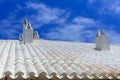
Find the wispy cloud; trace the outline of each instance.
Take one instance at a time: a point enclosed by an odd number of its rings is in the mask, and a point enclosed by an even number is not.
[[[63,10],[58,8],[52,8],[42,3],[34,3],[28,2],[27,4],[26,2],[26,7],[27,9],[31,9],[36,10],[36,13],[31,15],[32,16],[29,16],[30,21],[32,19],[36,20],[34,21],[35,23],[38,22],[37,24],[40,24],[35,26],[37,27],[38,26],[39,27],[44,24],[49,24],[49,23],[53,24],[57,23],[55,24],[64,24],[66,20],[66,19],[69,15],[70,14],[65,11],[67,10]],[[33,22],[32,20],[31,22]]]
[[[96,32],[99,26],[97,24],[97,22],[96,22],[92,19],[87,18],[83,17],[78,16],[80,17],[76,17],[70,22],[65,24],[63,27],[59,27],[52,31],[53,32],[46,33],[48,34],[44,36],[46,36],[50,39],[62,40],[71,41],[77,41],[90,42],[94,42],[94,37],[95,39]]]
[[[20,31],[21,25],[20,23],[22,22],[16,19],[15,21],[16,16],[15,18],[15,15],[11,14],[9,14],[7,18],[0,21],[0,30],[1,34],[0,32],[0,37],[4,39],[17,39],[19,36],[18,35]]]
[[[98,10],[99,13],[101,14],[105,14],[116,15],[120,15],[120,0],[98,0],[100,1],[96,0],[89,0],[88,3],[91,4],[96,4],[96,2],[100,4],[101,4],[101,5]]]
[[[120,15],[120,1],[118,0],[103,0],[102,2],[103,6],[102,9],[103,11],[101,12],[105,13],[109,13],[113,15],[113,14],[116,15]]]
[[[105,32],[108,36],[108,38],[109,38],[111,43],[116,44],[120,44],[120,36],[119,38],[120,34],[120,33],[115,32],[117,31],[111,30],[104,30]]]
[[[57,40],[73,41],[77,42],[75,41],[80,42],[95,42],[95,40],[96,34],[99,29],[102,29],[106,34],[109,38],[111,43],[116,44],[120,43],[120,41],[118,40],[120,40],[119,36],[120,34],[116,32],[115,31],[110,29],[110,26],[109,28],[105,25],[101,23],[100,22],[93,19],[79,16],[77,17],[76,17],[70,22],[66,24],[62,27],[55,28],[55,29],[51,31],[44,35],[48,37],[48,39]],[[113,36],[115,37],[112,37]]]
[[[88,0],[88,3],[91,4],[92,4],[98,0]]]

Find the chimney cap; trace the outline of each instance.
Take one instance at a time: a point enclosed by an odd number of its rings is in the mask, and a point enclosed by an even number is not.
[[[32,29],[32,27],[30,23],[28,23],[27,29]]]
[[[26,24],[27,24],[27,19],[24,19],[23,23]]]
[[[102,30],[98,30],[96,37],[98,37],[104,35],[105,35],[103,31]]]

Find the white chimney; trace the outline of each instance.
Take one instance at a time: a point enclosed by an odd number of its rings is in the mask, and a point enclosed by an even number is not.
[[[19,41],[23,42],[24,44],[28,43],[32,43],[33,41],[33,39],[39,39],[39,37],[38,32],[34,32],[30,23],[28,23],[26,19],[23,21],[23,31],[22,35],[21,33],[19,37]]]
[[[33,39],[33,30],[30,24],[28,22],[28,25],[24,28],[23,35],[23,42],[26,43],[32,43]]]
[[[97,32],[96,41],[96,50],[110,50],[110,44],[108,38],[103,32],[104,31],[100,30]]]

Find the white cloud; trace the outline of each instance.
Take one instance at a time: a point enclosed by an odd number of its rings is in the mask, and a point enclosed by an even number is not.
[[[88,0],[88,3],[91,4],[97,1],[95,0]]]
[[[98,23],[96,22],[92,19],[87,18],[83,17],[79,16],[81,17],[77,17],[72,20],[72,22],[66,24],[62,27],[56,28],[58,29],[53,30],[53,32],[48,33],[46,36],[50,39],[66,40],[69,41],[84,41],[82,42],[87,41],[94,42],[94,38],[93,40],[94,36],[95,38],[96,32],[95,33],[93,29],[92,31],[93,28],[97,30],[99,26],[95,23]],[[91,31],[90,29],[91,27]]]
[[[120,33],[117,33],[113,30],[105,30],[105,32],[108,36],[110,40],[110,42],[116,44],[120,44]]]
[[[89,0],[88,3],[91,4],[96,4],[96,1],[98,5],[98,3],[102,6],[99,6],[98,12],[101,14],[107,14],[116,15],[120,15],[120,0]]]
[[[118,0],[102,0],[103,7],[100,9],[104,10],[101,12],[105,13],[109,13],[113,15],[113,14],[116,15],[120,15],[120,1]]]
[[[27,7],[26,7],[27,9],[33,9],[33,10],[36,10],[36,14],[34,14],[28,17],[32,20],[33,19],[35,20],[35,22],[40,22],[36,24],[40,24],[40,25],[38,25],[39,26],[43,24],[48,24],[48,23],[57,23],[57,24],[64,24],[65,21],[66,21],[66,18],[70,15],[68,13],[67,14],[66,11],[58,8],[51,8],[51,7],[45,5],[45,4],[42,4],[42,3],[31,3],[29,2],[29,3],[26,3]],[[33,22],[33,21],[30,21]],[[37,25],[36,26],[37,27]]]
[[[95,21],[92,19],[79,16],[80,17],[75,17],[73,20],[74,23],[86,25],[95,25],[96,24],[97,25]]]
[[[95,41],[95,37],[98,30],[101,29],[104,31],[109,38],[111,43],[113,44],[117,44],[120,43],[120,37],[119,39],[120,34],[116,32],[115,31],[110,29],[110,26],[109,28],[105,25],[101,23],[100,22],[90,18],[87,18],[79,16],[77,17],[75,17],[72,21],[72,22],[66,24],[62,27],[55,28],[55,29],[51,31],[44,35],[48,37],[48,39],[57,40],[62,40],[80,42],[93,42]],[[113,36],[115,37],[112,37]]]
[[[15,20],[16,16],[11,16],[14,14],[9,14],[7,18],[0,21],[0,33],[1,31],[0,35],[2,38],[9,39],[15,39],[19,37],[18,33],[19,35],[19,32],[18,30],[22,29],[21,28],[21,24],[20,26],[21,21],[19,20]]]

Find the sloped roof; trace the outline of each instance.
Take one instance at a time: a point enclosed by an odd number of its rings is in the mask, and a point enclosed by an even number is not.
[[[53,41],[43,40],[34,40],[33,43],[24,44],[20,44],[18,40],[0,40],[0,79],[3,78],[5,78],[5,76],[13,79],[18,78],[22,78],[26,79],[31,78],[36,78],[53,79],[51,78],[62,79],[62,78],[71,79],[75,78],[80,79],[86,78],[93,79],[101,79],[106,78],[110,79],[115,78],[120,79],[120,54],[119,49],[120,51],[120,46],[117,46],[111,45],[111,50],[109,51],[100,51],[93,49],[95,48],[95,44],[86,43],[68,42]]]

